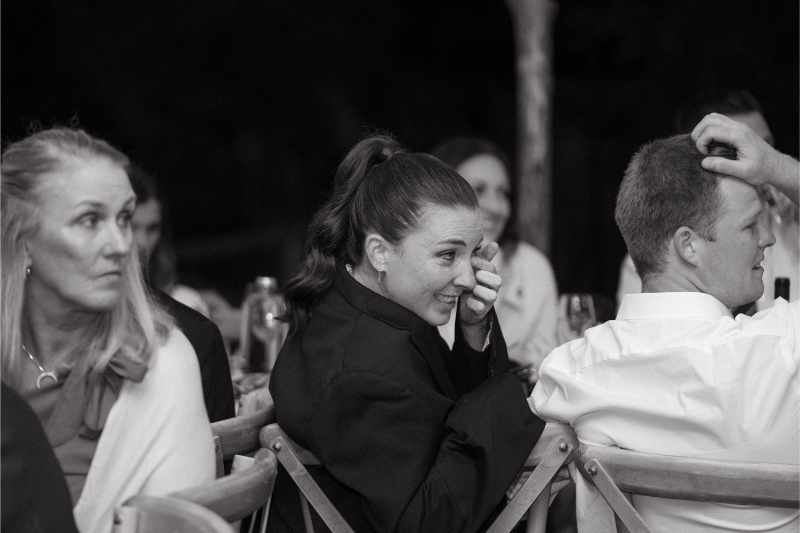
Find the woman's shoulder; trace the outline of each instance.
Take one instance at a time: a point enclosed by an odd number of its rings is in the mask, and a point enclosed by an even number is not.
[[[186,373],[198,373],[198,383],[199,381],[199,365],[194,349],[186,336],[176,327],[172,327],[160,346],[156,349],[151,358],[148,373],[152,379],[177,379],[184,383]]]
[[[517,245],[515,252],[509,260],[512,262],[519,263],[531,268],[536,267],[543,267],[549,270],[552,270],[549,260],[545,254],[531,244],[520,241]]]
[[[210,311],[208,305],[198,291],[188,286],[177,284],[169,292],[169,296],[181,303],[197,311],[207,317],[210,317]]]
[[[549,281],[551,285],[555,284],[554,272],[547,256],[535,247],[525,242],[519,242],[514,252],[500,268],[500,274],[504,276],[504,282],[505,286],[520,284],[525,285],[532,284],[545,286]]]

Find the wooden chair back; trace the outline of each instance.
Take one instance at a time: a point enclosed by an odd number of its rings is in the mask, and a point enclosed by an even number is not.
[[[160,497],[140,496],[115,509],[113,533],[144,533],[159,532],[182,533],[235,533],[234,528],[222,518],[210,510],[193,502],[171,497]]]
[[[314,533],[309,506],[309,502],[332,533],[354,533],[353,530],[304,467],[322,464],[310,451],[306,450],[290,439],[277,424],[269,424],[261,430],[260,437],[261,446],[274,452],[276,456],[298,487],[306,533]]]
[[[492,525],[486,533],[507,533],[516,525],[525,513],[529,512],[528,532],[544,533],[552,480],[561,467],[573,460],[577,442],[574,432],[567,426],[548,426],[532,451],[525,465],[534,471]],[[305,466],[322,464],[313,454],[290,439],[277,424],[270,424],[261,431],[260,440],[263,447],[272,450],[298,487],[306,533],[314,532],[308,505],[311,505],[332,533],[353,533],[352,529],[306,470]]]
[[[211,510],[229,522],[234,522],[252,514],[269,503],[274,486],[277,473],[277,460],[274,454],[268,450],[261,449],[255,456],[254,464],[250,467],[235,471],[228,475],[205,484],[190,488],[170,494],[171,497],[193,502]]]
[[[577,437],[570,426],[563,424],[554,424],[548,423],[525,463],[525,470],[533,470],[529,477],[488,529],[486,533],[506,533],[511,531],[527,512],[526,533],[545,533],[547,516],[553,480],[560,469],[573,461],[578,444]]]
[[[214,445],[216,460],[217,478],[224,476],[224,465],[226,461],[232,460],[235,455],[249,455],[259,450],[259,431],[268,424],[275,421],[275,413],[274,404],[254,413],[220,421],[211,424],[212,433],[214,437]]]
[[[664,498],[771,507],[800,508],[800,470],[797,465],[758,463],[744,463],[648,454],[624,450],[614,447],[581,445],[576,456],[577,466],[584,478],[597,487],[617,516],[617,532],[650,532],[631,502],[631,494]]]

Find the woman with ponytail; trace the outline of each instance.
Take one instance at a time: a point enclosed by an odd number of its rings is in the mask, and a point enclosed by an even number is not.
[[[505,343],[492,307],[502,281],[490,262],[498,248],[496,243],[482,243],[482,215],[472,187],[449,167],[427,154],[409,153],[390,137],[378,134],[360,142],[347,154],[336,174],[333,195],[315,216],[309,229],[306,261],[285,289],[291,331],[273,369],[270,387],[279,424],[292,439],[313,452],[324,466],[310,472],[356,532],[477,531],[501,503],[543,429],[545,423],[532,414],[517,380],[510,372]],[[304,531],[299,501],[285,471],[280,471],[268,525],[271,531]],[[446,322],[456,307],[458,325],[451,351],[435,329]],[[316,531],[326,531],[323,522],[312,512]]]

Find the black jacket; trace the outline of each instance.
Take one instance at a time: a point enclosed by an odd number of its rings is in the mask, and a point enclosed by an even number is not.
[[[495,316],[490,345],[484,353],[472,351],[458,333],[452,354],[436,330],[414,313],[364,287],[340,268],[332,287],[318,300],[307,328],[285,342],[273,370],[270,387],[275,402],[277,421],[289,436],[318,456],[325,468],[311,471],[317,481],[355,531],[404,531],[477,532],[504,497],[545,426],[543,421],[532,414],[518,380],[508,372],[508,356]],[[294,490],[280,486],[287,479],[279,477],[270,515],[270,531],[302,531],[302,521]],[[316,516],[315,529],[322,524]]]
[[[204,400],[210,423],[235,417],[233,387],[228,357],[221,334],[215,323],[200,313],[177,301],[158,289],[151,287],[150,289],[157,302],[174,318],[177,326],[189,340],[197,355],[200,367]]]

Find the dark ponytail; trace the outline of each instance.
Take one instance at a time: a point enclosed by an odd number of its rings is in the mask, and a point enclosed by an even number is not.
[[[418,216],[425,205],[460,206],[476,209],[478,204],[470,185],[447,166],[430,155],[409,153],[389,134],[369,136],[353,147],[336,170],[334,190],[330,198],[314,216],[308,230],[305,261],[298,272],[285,286],[285,296],[291,336],[302,330],[310,317],[311,308],[317,298],[331,286],[336,274],[337,264],[359,265],[363,258],[365,237],[368,231],[376,232],[392,243],[399,243],[405,236],[416,228]]]

